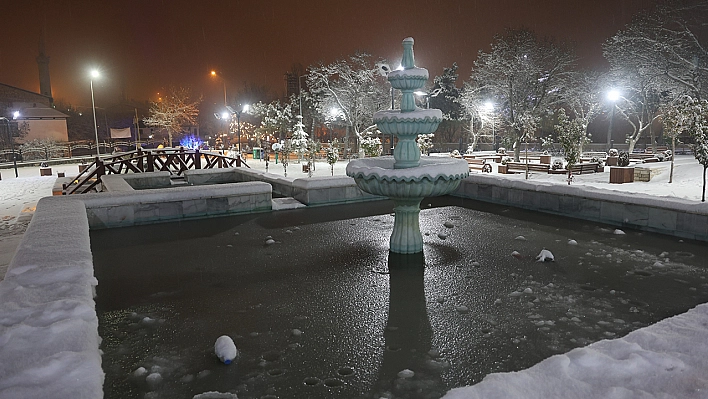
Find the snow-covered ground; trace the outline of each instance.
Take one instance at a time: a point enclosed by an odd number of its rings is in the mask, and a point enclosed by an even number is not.
[[[620,339],[603,341],[547,359],[529,369],[513,373],[491,374],[476,386],[454,389],[445,398],[509,398],[513,397],[540,398],[562,397],[569,398],[708,398],[708,323],[708,304],[703,304],[688,312],[631,333]],[[639,182],[617,185],[608,183],[609,173],[577,175],[573,185],[586,185],[629,193],[642,193],[655,196],[679,197],[700,202],[703,167],[693,157],[677,157],[674,183],[668,184],[668,162],[644,165],[662,170],[651,182]],[[31,213],[39,198],[50,195],[55,177],[38,177],[38,167],[20,168],[20,179],[15,179],[12,169],[1,169],[0,193],[0,242],[7,237],[16,237],[25,230],[13,226],[21,225]],[[531,181],[548,181],[566,185],[565,176],[531,173]],[[3,304],[7,313],[0,319],[5,327],[22,316],[11,310],[11,304]],[[3,342],[4,352],[22,356],[22,345],[32,345],[28,339],[12,350],[12,342]],[[298,163],[290,163],[288,177],[307,177]],[[77,170],[76,164],[53,166],[54,173],[63,171],[68,174]],[[325,176],[330,174],[329,166],[323,162],[317,164],[315,175]],[[282,166],[271,161],[268,172],[282,174]],[[335,167],[335,175],[343,175],[347,162],[340,162]],[[265,169],[265,162],[252,160],[248,163],[255,169]],[[524,175],[494,175],[495,178],[524,179]],[[4,358],[5,368],[21,360]],[[55,372],[59,364],[67,364],[59,363],[47,365],[47,371]],[[11,386],[24,385],[17,381],[3,381]],[[41,384],[43,380],[33,378],[31,384]],[[2,393],[3,378],[0,374],[0,397]],[[55,316],[63,311],[55,309],[50,312]],[[72,378],[73,373],[63,371],[67,378]],[[72,372],[83,372],[78,368]],[[29,289],[32,282],[26,282]],[[3,252],[9,249],[0,247]]]

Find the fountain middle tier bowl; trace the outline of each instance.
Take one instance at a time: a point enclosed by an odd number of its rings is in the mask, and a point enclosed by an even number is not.
[[[346,169],[346,174],[355,179],[359,188],[369,193],[394,198],[418,198],[444,195],[453,191],[458,187],[461,180],[469,176],[468,163],[464,160],[451,158],[427,157],[420,159],[420,166],[411,168],[399,169],[394,169],[394,158],[390,156],[359,159],[350,161]]]
[[[422,88],[429,78],[428,69],[414,67],[412,68],[393,71],[388,75],[388,80],[394,88],[401,90],[416,90]]]
[[[403,112],[399,110],[391,110],[379,111],[374,114],[374,122],[382,132],[386,134],[405,135],[427,134],[435,131],[442,120],[442,111],[438,109],[416,109],[415,111],[407,112]]]

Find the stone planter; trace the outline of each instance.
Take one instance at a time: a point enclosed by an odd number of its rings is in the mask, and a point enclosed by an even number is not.
[[[508,172],[508,166],[504,164],[500,164],[499,166],[498,164],[498,173],[503,174],[507,174]]]
[[[617,166],[618,164],[618,157],[612,157],[608,156],[606,159],[606,165],[609,166]]]
[[[51,176],[52,174],[52,169],[49,167],[40,167],[40,176]]]
[[[89,164],[80,164],[79,163],[78,168],[79,173],[81,173],[88,168]]]
[[[634,180],[634,167],[623,167],[611,166],[610,169],[610,183],[619,184],[633,182]]]

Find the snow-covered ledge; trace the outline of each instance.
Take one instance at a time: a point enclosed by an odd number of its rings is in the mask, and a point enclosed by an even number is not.
[[[40,200],[35,213],[0,286],[0,381],[0,397],[5,399],[56,398],[103,398],[103,374],[99,349],[98,323],[94,300],[96,281],[94,277],[88,222],[84,205],[80,200],[63,197],[48,197]]]
[[[708,308],[708,304],[702,304],[687,312],[664,320],[652,325],[632,332],[622,338],[597,342],[586,347],[574,349],[565,354],[553,356],[528,369],[517,372],[489,374],[475,386],[452,389],[442,399],[496,399],[519,398],[532,399],[565,398],[600,399],[611,398],[708,398]]]

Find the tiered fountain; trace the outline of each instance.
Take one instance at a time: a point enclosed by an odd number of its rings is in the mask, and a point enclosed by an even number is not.
[[[427,157],[422,159],[416,140],[418,134],[428,134],[434,132],[442,120],[442,112],[437,109],[419,109],[415,104],[413,91],[423,87],[429,77],[427,69],[415,67],[413,51],[414,38],[405,38],[403,42],[404,52],[402,62],[403,69],[389,73],[388,78],[393,87],[402,91],[401,109],[381,111],[374,113],[374,121],[384,134],[393,134],[398,138],[393,157],[387,156],[354,160],[349,163],[346,169],[347,175],[354,178],[359,188],[366,192],[391,198],[394,202],[395,221],[390,241],[390,252],[402,254],[413,254],[423,252],[423,241],[419,225],[420,203],[424,197],[446,195],[458,187],[461,180],[469,175],[467,161],[451,158]]]

